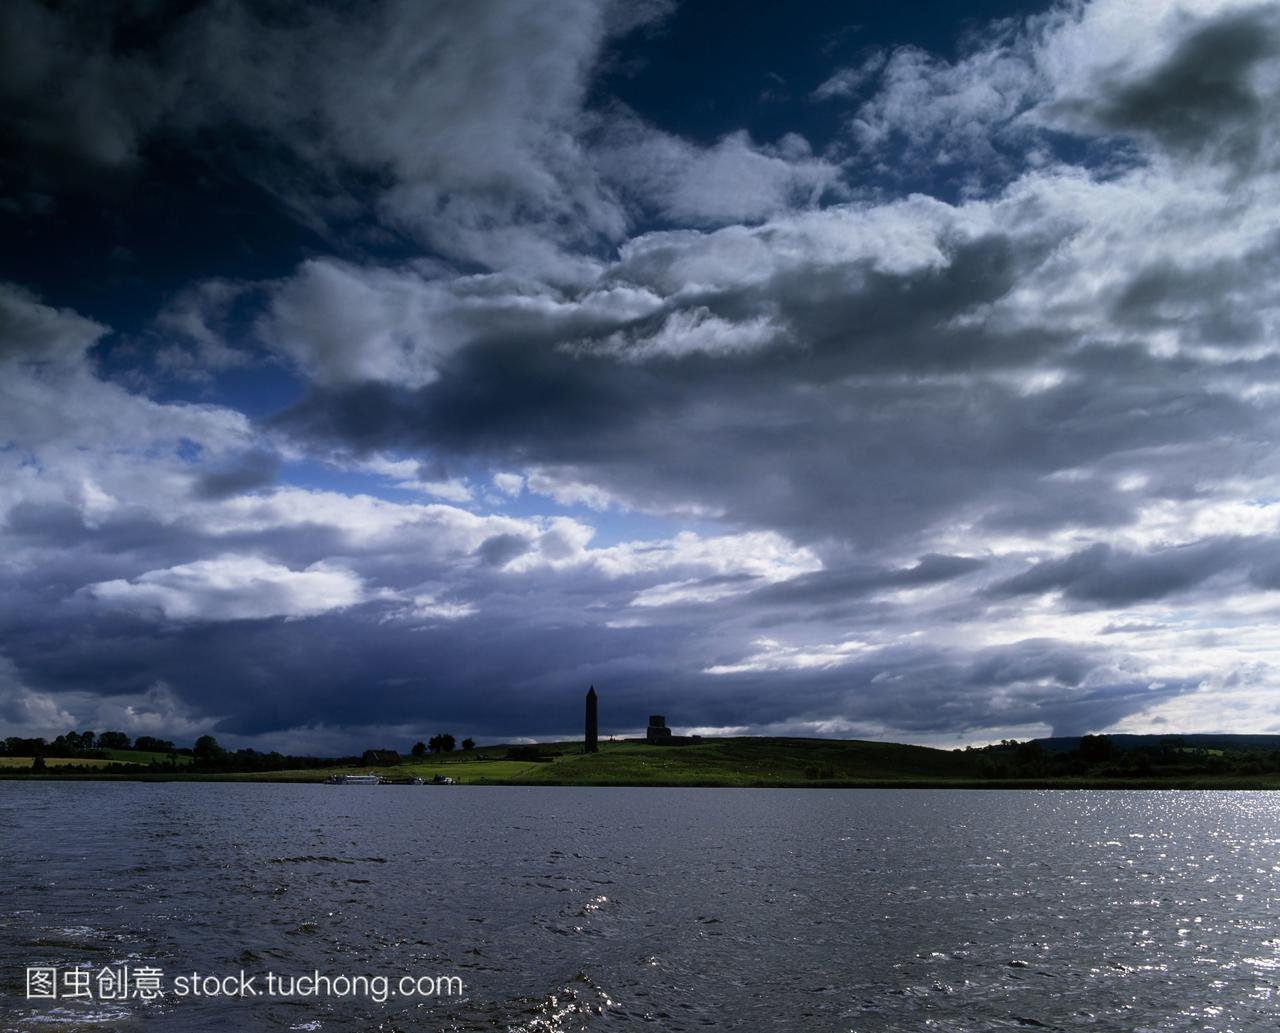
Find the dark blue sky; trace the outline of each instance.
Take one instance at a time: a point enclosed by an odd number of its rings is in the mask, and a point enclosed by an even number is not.
[[[56,734],[72,724],[306,751],[413,742],[442,723],[483,740],[570,734],[586,683],[601,689],[603,730],[626,733],[660,710],[679,728],[851,736],[952,744],[1053,732],[1271,730],[1278,477],[1274,457],[1280,149],[1271,117],[1280,75],[1280,26],[1273,3],[1209,0],[1179,3],[796,5],[535,0],[470,4],[14,3],[0,12],[0,536],[0,733]]]

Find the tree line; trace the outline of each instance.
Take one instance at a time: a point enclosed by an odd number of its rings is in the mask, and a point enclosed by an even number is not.
[[[1068,751],[1047,750],[1039,741],[1003,740],[998,744],[962,751],[974,762],[975,774],[984,778],[1071,778],[1075,777],[1130,778],[1212,775],[1258,775],[1280,773],[1280,750],[1251,745],[1215,748],[1188,743],[1173,735],[1149,745],[1122,749],[1106,734],[1082,735],[1075,749]]]
[[[451,752],[456,748],[457,742],[454,736],[448,733],[441,733],[432,737],[425,743],[421,741],[415,743],[410,752],[415,757],[422,757],[428,752],[435,754]],[[465,752],[474,749],[476,744],[473,738],[466,738],[462,740],[461,747]]]
[[[85,758],[111,761],[104,770],[132,770],[146,759],[131,760],[120,756],[117,751],[165,755],[149,759],[151,768],[168,769],[180,765],[185,772],[250,772],[358,766],[365,762],[370,753],[384,754],[398,763],[399,755],[393,751],[367,751],[364,756],[345,756],[324,758],[283,754],[277,751],[262,752],[252,748],[226,749],[211,735],[201,735],[191,747],[178,747],[171,741],[144,734],[133,739],[123,731],[101,731],[68,731],[51,740],[13,736],[0,739],[0,755],[33,758],[33,770],[45,771],[59,759]],[[452,734],[443,732],[410,748],[413,757],[453,752],[460,745]],[[468,737],[460,741],[462,751],[475,750],[475,740]]]

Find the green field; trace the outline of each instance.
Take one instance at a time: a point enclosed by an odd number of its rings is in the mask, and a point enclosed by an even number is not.
[[[142,764],[148,765],[155,761],[164,764],[169,764],[171,760],[179,766],[191,765],[192,759],[190,755],[132,750],[111,749],[106,751],[111,759],[116,762]]]
[[[460,784],[504,784],[518,782],[521,775],[534,766],[527,762],[498,759],[489,759],[461,763],[448,760],[443,761],[409,762],[387,767],[349,766],[306,769],[288,769],[277,771],[232,773],[216,777],[241,781],[309,781],[324,782],[331,774],[362,774],[375,773],[392,780],[403,779],[416,776],[429,781],[437,774],[449,776]]]
[[[87,757],[64,758],[60,757],[45,757],[46,768],[74,767],[79,768],[101,768],[111,764],[122,764],[148,766],[154,761],[167,765],[170,763],[171,755],[167,753],[115,749],[106,751],[107,758]],[[29,756],[0,756],[0,768],[26,769],[31,767],[34,758]],[[190,765],[193,759],[189,756],[179,754],[171,756],[178,767]]]
[[[114,762],[112,760],[96,758],[46,758],[46,764],[48,768],[57,768],[66,766],[81,768],[100,768]],[[33,763],[34,757],[7,756],[0,756],[0,768],[29,769]]]
[[[1280,789],[1280,771],[1268,769],[1255,774],[1184,770],[1146,771],[1080,767],[1077,774],[1037,775],[1015,769],[998,776],[983,771],[986,755],[981,751],[953,751],[890,743],[841,740],[746,737],[711,739],[696,745],[654,746],[634,741],[601,743],[598,754],[585,754],[580,742],[542,743],[535,748],[540,759],[510,757],[506,746],[495,746],[418,758],[407,757],[400,765],[371,768],[362,765],[249,772],[187,771],[191,758],[180,757],[178,769],[160,770],[141,764],[129,771],[97,772],[107,760],[47,760],[50,770],[67,763],[83,772],[49,770],[48,777],[76,777],[294,782],[322,782],[333,773],[362,774],[373,771],[391,780],[446,775],[463,785],[598,786],[815,787],[1098,788]],[[41,777],[29,771],[31,758],[0,757],[0,769],[9,777]],[[136,763],[158,755],[114,750],[113,755]]]

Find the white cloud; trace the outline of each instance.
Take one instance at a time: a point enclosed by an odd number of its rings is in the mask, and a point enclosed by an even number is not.
[[[463,603],[443,601],[435,593],[413,595],[407,605],[395,610],[389,615],[388,619],[415,621],[454,621],[475,615],[480,610],[474,603],[464,602]]]
[[[514,498],[519,496],[525,488],[525,478],[518,474],[507,472],[498,472],[493,475],[492,481],[496,489],[504,495]]]
[[[702,147],[628,118],[612,122],[596,152],[596,158],[604,172],[646,207],[673,221],[699,226],[758,221],[795,208],[816,205],[824,194],[842,194],[839,168],[812,154],[808,143],[797,135],[787,135],[774,147],[757,146],[744,131],[729,134],[710,147]]]
[[[0,512],[22,502],[67,504],[79,510],[90,526],[118,506],[157,503],[159,508],[181,502],[201,465],[184,458],[183,453],[198,452],[200,463],[215,463],[252,447],[256,438],[245,414],[222,406],[182,403],[159,403],[98,376],[88,352],[109,330],[75,313],[46,306],[29,293],[0,284],[0,443],[9,447],[0,450]]]
[[[617,331],[598,341],[577,342],[564,346],[569,350],[584,353],[613,356],[625,362],[640,362],[663,358],[677,358],[697,354],[720,357],[749,353],[790,338],[786,329],[767,316],[758,316],[736,322],[716,317],[705,306],[672,312],[653,333],[629,333]]]
[[[1008,127],[1014,118],[1030,106],[1040,85],[1033,63],[1025,50],[1003,47],[981,50],[952,65],[918,49],[906,46],[890,54],[880,73],[879,90],[860,107],[849,128],[860,149],[873,154],[899,137],[906,139],[913,160],[930,164],[935,172],[965,164],[980,166],[1004,163],[992,144],[993,131]]]
[[[382,270],[359,270],[326,260],[310,260],[273,296],[269,318],[260,327],[267,341],[294,360],[305,374],[322,384],[367,380],[394,382],[417,388],[436,379],[435,365],[452,350],[455,341],[435,317],[440,305],[440,291],[417,276]]]
[[[118,579],[90,585],[85,590],[89,595],[112,607],[144,613],[159,611],[167,618],[179,620],[231,620],[276,617],[302,618],[349,607],[365,600],[365,592],[360,579],[349,571],[320,562],[299,572],[254,556],[227,554],[218,557],[147,572],[131,580]]]
[[[795,545],[784,536],[774,532],[756,532],[711,536],[702,536],[686,530],[665,541],[627,542],[591,551],[590,560],[603,572],[614,577],[671,570],[686,569],[708,575],[745,575],[767,581],[777,581],[822,569],[822,562],[811,549]]]
[[[846,665],[870,648],[868,643],[857,640],[806,645],[788,645],[772,639],[756,639],[756,651],[737,662],[713,665],[705,668],[703,673],[716,676],[766,671],[784,671],[814,669],[825,669]]]
[[[466,502],[472,499],[473,493],[466,481],[460,478],[426,479],[423,475],[424,463],[410,459],[391,459],[381,453],[357,459],[331,458],[330,462],[340,468],[370,473],[389,479],[400,489],[412,491],[451,502]]]
[[[156,681],[145,692],[119,695],[94,700],[79,693],[70,694],[69,703],[82,719],[75,726],[124,731],[133,737],[150,734],[163,738],[177,737],[179,745],[185,739],[190,741],[213,730],[219,720],[217,716],[201,713],[183,701],[168,682]]]
[[[643,590],[635,595],[631,602],[632,606],[644,608],[688,604],[704,604],[718,601],[740,593],[744,590],[742,585],[729,582],[707,582],[700,579],[688,579],[679,581],[662,583]]]
[[[542,468],[533,468],[528,473],[523,483],[529,492],[551,498],[561,505],[569,506],[580,504],[599,512],[620,504],[610,493],[597,486],[577,480],[561,472]]]

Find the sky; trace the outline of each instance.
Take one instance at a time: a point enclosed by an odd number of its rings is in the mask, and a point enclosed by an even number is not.
[[[1012,738],[1106,732],[1280,732],[1280,119],[1280,4],[1245,0],[736,5],[697,0],[381,0],[371,3],[7,1],[0,21],[0,735],[52,736],[74,727],[321,755],[408,744],[442,730],[488,743],[579,735],[586,687],[599,690],[601,734],[635,734],[655,712],[679,732],[847,737],[957,746]]]

